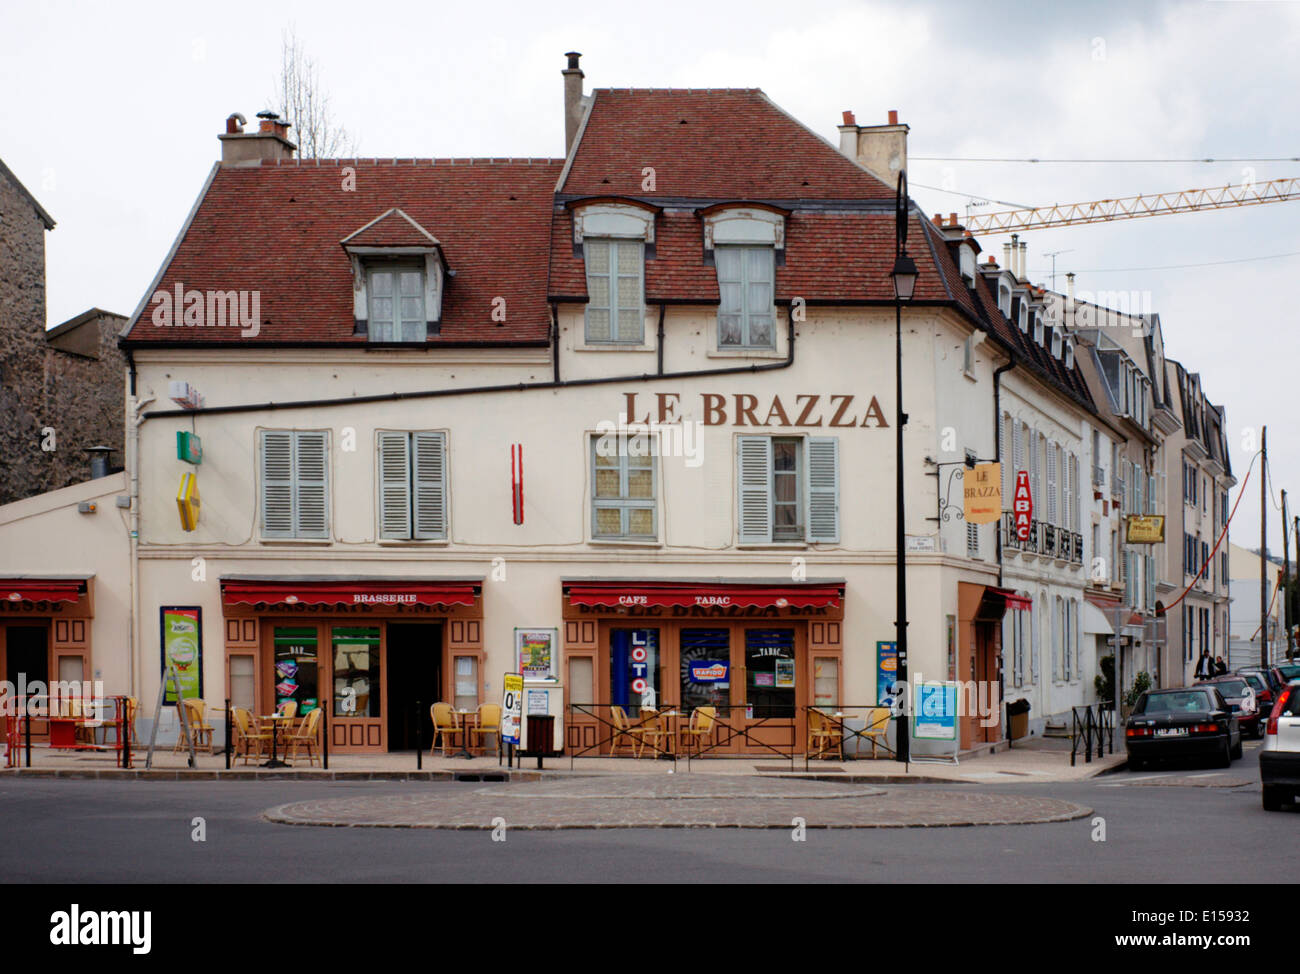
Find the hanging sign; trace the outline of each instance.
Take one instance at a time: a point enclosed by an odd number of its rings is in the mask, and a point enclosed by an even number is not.
[[[1126,520],[1126,544],[1155,544],[1164,542],[1165,515],[1127,515]]]
[[[502,741],[516,745],[520,744],[520,729],[524,699],[523,676],[517,673],[508,673],[503,676],[503,691],[501,729]]]
[[[190,472],[182,475],[181,481],[177,496],[177,503],[182,527],[184,531],[190,532],[196,529],[200,514],[200,500],[196,473]]]
[[[1013,502],[1016,536],[1021,542],[1029,540],[1033,511],[1033,503],[1029,485],[1029,472],[1022,470],[1017,472]]]
[[[1002,510],[1001,477],[1001,463],[987,463],[978,465],[966,471],[963,477],[964,511],[964,519],[967,523],[980,524],[995,523],[1001,518]]]

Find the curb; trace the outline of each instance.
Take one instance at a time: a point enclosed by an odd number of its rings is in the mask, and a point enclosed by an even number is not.
[[[457,781],[481,783],[543,780],[544,775],[535,771],[418,771],[402,772],[380,771],[283,771],[158,769],[109,769],[103,770],[19,768],[0,771],[0,775],[7,774],[24,777],[82,780],[155,780],[178,781],[216,780],[389,781]]]

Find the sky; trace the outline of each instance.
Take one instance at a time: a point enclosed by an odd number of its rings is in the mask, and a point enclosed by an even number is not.
[[[757,87],[816,132],[835,143],[842,110],[852,110],[861,124],[883,123],[892,108],[908,126],[911,194],[926,212],[964,212],[974,200],[1036,206],[1300,175],[1300,161],[1226,161],[1300,158],[1300,3],[1239,0],[1110,3],[777,2],[624,4],[387,2],[226,2],[218,7],[174,3],[7,3],[0,4],[0,156],[59,224],[47,237],[48,326],[95,306],[129,315],[138,305],[219,154],[217,137],[231,111],[250,118],[271,103],[284,29],[291,28],[319,68],[336,120],[351,132],[362,157],[560,157],[563,153],[562,70],[565,51],[580,50],[588,87]],[[1030,279],[1050,287],[1054,251],[1058,290],[1072,270],[1078,292],[1126,292],[1161,317],[1167,354],[1201,376],[1205,394],[1226,407],[1232,468],[1242,478],[1262,426],[1268,425],[1272,486],[1268,509],[1270,550],[1282,545],[1278,490],[1291,488],[1300,511],[1300,412],[1292,405],[1299,361],[1293,281],[1300,270],[1300,201],[1035,232],[1027,234]],[[1257,547],[1260,500],[1254,476],[1233,523],[1233,541]],[[976,162],[970,159],[1160,160],[1160,162]],[[986,236],[980,244],[1001,259],[1003,237]]]

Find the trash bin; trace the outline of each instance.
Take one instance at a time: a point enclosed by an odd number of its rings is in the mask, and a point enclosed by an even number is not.
[[[1014,740],[1027,736],[1028,714],[1030,710],[1030,703],[1025,697],[1007,703],[1008,737]]]
[[[543,757],[554,757],[561,756],[563,751],[554,749],[554,727],[555,719],[553,715],[527,715],[526,733],[527,749],[519,751],[519,757],[537,757],[539,769],[543,767],[542,761]]]

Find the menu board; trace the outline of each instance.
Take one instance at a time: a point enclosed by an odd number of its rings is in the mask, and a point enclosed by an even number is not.
[[[176,694],[168,674],[169,668],[175,669],[179,680],[181,697],[185,699],[202,698],[202,664],[201,607],[188,607],[161,607],[160,614],[163,676],[165,683],[164,703],[171,706],[177,703]]]

